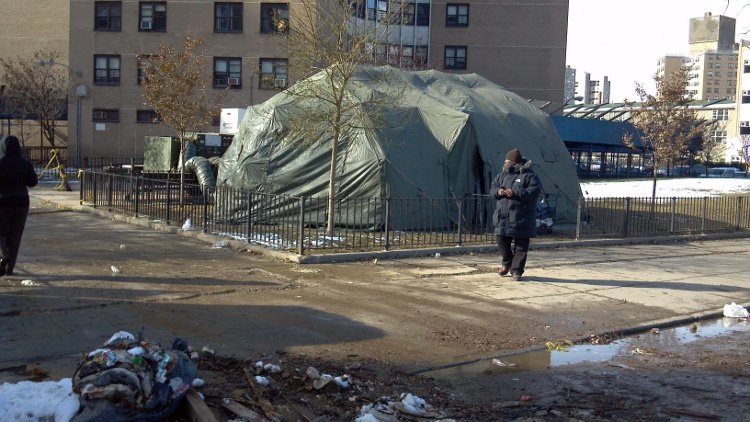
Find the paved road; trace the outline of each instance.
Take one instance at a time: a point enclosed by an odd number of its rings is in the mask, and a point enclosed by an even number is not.
[[[183,337],[196,347],[207,346],[223,354],[250,357],[279,350],[290,350],[334,358],[354,355],[374,358],[413,370],[437,367],[454,362],[543,347],[545,341],[576,340],[603,333],[648,327],[719,315],[725,303],[750,304],[747,272],[750,260],[750,238],[666,243],[532,250],[525,283],[497,276],[495,254],[469,254],[332,264],[304,265],[252,253],[212,248],[210,243],[119,222],[71,209],[76,196],[39,188],[33,191],[33,204],[15,277],[0,278],[0,383],[12,375],[1,369],[36,362],[55,377],[69,377],[83,352],[93,350],[117,330],[143,331],[146,338],[168,343],[175,336]]]

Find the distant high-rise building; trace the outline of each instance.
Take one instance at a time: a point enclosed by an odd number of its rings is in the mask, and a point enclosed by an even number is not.
[[[735,49],[735,33],[736,19],[724,16],[713,16],[709,11],[702,17],[690,19],[689,38],[690,56],[695,56],[704,52],[713,51],[731,50]]]
[[[583,102],[586,104],[605,104],[610,102],[610,82],[607,76],[603,76],[601,80],[592,79],[590,73],[584,71],[584,77],[581,84],[579,84],[579,92],[582,92],[583,96]]]
[[[579,95],[576,91],[576,69],[569,66],[571,65],[566,65],[565,73],[563,102],[566,104],[572,102],[575,97]]]

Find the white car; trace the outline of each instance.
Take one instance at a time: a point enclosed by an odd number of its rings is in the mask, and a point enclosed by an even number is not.
[[[740,170],[734,167],[716,167],[708,169],[707,177],[718,177],[725,178],[742,177],[746,177],[746,174]]]

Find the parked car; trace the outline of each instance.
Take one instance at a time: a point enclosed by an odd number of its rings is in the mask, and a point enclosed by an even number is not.
[[[708,174],[701,174],[702,177],[716,177],[727,178],[742,177],[746,177],[746,173],[734,167],[717,167],[708,169]]]

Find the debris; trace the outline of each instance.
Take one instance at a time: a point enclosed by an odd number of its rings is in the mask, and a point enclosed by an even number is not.
[[[255,376],[255,381],[259,384],[263,386],[269,386],[270,384],[270,382],[268,378],[261,376],[257,375],[259,376]]]
[[[26,280],[21,281],[21,285],[26,286],[37,286],[40,284],[30,279],[26,279]]]
[[[631,351],[631,354],[638,355],[654,355],[654,353],[650,351],[637,347]]]
[[[182,226],[182,230],[185,231],[189,231],[193,229],[192,222],[190,218],[187,218]]]
[[[202,352],[207,354],[210,355],[214,355],[215,353],[215,351],[207,346],[203,346],[202,351]]]
[[[191,382],[192,387],[199,388],[205,385],[205,381],[203,379],[199,378],[195,378],[192,383]]]
[[[725,317],[736,318],[748,318],[749,314],[747,310],[743,307],[732,302],[731,304],[725,304],[723,310],[723,314]]]
[[[222,403],[223,407],[238,416],[245,420],[252,422],[261,421],[267,421],[262,416],[255,412],[229,398],[224,398]]]
[[[698,328],[698,325],[696,323],[692,323],[689,328],[690,332],[693,333],[697,332]]]
[[[126,245],[124,244],[120,244],[119,247],[119,249],[123,250],[126,249]]]
[[[215,249],[224,248],[228,246],[228,241],[224,240],[218,240],[213,243],[213,248]]]
[[[651,334],[655,335],[659,335],[660,333],[660,332],[659,328],[652,328],[650,331]]]
[[[117,267],[113,265],[112,264],[111,269],[112,273],[116,274],[121,272],[121,270]]]
[[[549,341],[546,342],[545,345],[549,351],[560,351],[567,352],[569,348],[569,347],[573,345],[573,342],[569,340],[563,340],[557,343],[556,343]]]
[[[497,366],[504,367],[513,367],[517,366],[516,364],[508,362],[504,362],[498,359],[494,358],[493,357],[492,362],[493,364]]]

